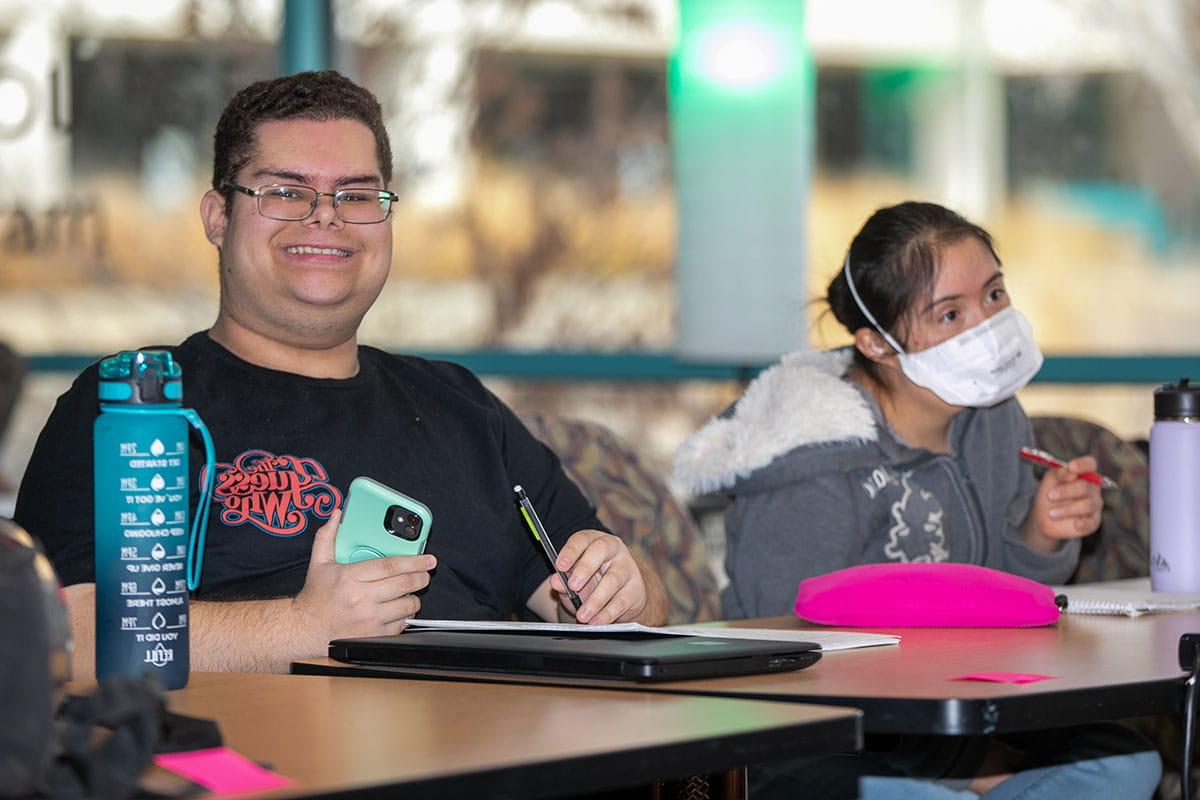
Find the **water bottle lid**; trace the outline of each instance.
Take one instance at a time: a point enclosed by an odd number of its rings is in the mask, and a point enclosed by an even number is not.
[[[1176,384],[1165,384],[1154,390],[1154,413],[1156,419],[1169,419],[1200,418],[1200,386],[1190,385],[1190,378],[1184,377]]]
[[[172,354],[166,351],[148,350],[144,351],[125,351],[102,361],[99,367],[99,400],[108,403],[149,404],[176,403],[182,401],[182,369],[174,360]]]

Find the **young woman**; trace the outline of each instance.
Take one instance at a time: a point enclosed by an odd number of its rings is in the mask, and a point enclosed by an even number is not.
[[[803,351],[791,354],[756,379],[737,403],[687,440],[676,456],[676,477],[697,492],[727,491],[734,499],[726,518],[728,586],[722,596],[726,617],[739,618],[790,613],[800,579],[863,563],[952,561],[978,564],[1050,583],[1066,582],[1077,564],[1080,538],[1098,529],[1102,506],[1099,488],[1076,475],[1097,466],[1090,455],[1072,460],[1067,470],[1050,470],[1039,481],[1018,455],[1019,447],[1034,444],[1030,423],[1014,396],[1043,363],[1028,322],[1011,303],[990,234],[951,211],[935,204],[910,202],[878,210],[856,235],[826,298],[834,316],[854,338],[853,346],[825,352]],[[812,796],[843,796],[844,791],[862,791],[864,797],[969,797],[994,789],[988,798],[1074,796],[1151,797],[1162,769],[1157,754],[1116,725],[1065,732],[1054,740],[1050,761],[1030,761],[1021,750],[988,742],[945,744],[906,739],[888,752],[822,763],[829,790],[814,790],[814,764],[798,778]],[[954,774],[968,777],[945,784],[906,781],[904,777],[941,778]],[[1051,762],[1056,764],[1010,778],[1015,770]],[[787,770],[777,772],[777,786],[788,785]]]

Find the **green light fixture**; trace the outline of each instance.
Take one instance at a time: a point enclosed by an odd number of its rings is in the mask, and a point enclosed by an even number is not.
[[[703,81],[730,92],[754,91],[770,85],[793,69],[797,55],[781,32],[763,24],[752,21],[732,20],[713,25],[696,33],[695,41],[685,54],[688,60],[683,66],[684,73],[696,80]]]

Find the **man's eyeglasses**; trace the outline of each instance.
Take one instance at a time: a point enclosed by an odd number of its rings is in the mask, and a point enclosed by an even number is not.
[[[389,217],[392,203],[399,199],[398,195],[389,191],[370,188],[345,188],[332,193],[320,192],[311,186],[272,184],[253,189],[226,181],[225,186],[256,198],[258,212],[265,217],[282,221],[299,221],[308,218],[315,210],[321,196],[330,196],[337,216],[344,222],[354,224],[370,224],[382,222]]]

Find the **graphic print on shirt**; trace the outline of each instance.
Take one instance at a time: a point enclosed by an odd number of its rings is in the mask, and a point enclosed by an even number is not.
[[[342,501],[342,493],[328,482],[328,474],[322,465],[314,459],[290,455],[276,455],[264,450],[252,450],[241,453],[232,463],[217,463],[213,499],[214,505],[221,506],[220,521],[231,527],[249,524],[272,536],[292,537],[304,532],[309,524],[309,511],[320,520],[328,519]],[[203,486],[204,473],[202,469],[200,480]]]
[[[889,487],[899,490],[900,496],[890,504],[888,539],[883,551],[890,560],[901,562],[924,563],[948,561],[949,557],[943,524],[944,510],[939,500],[933,493],[911,483],[913,471],[895,472],[882,466],[873,470],[867,481],[861,485],[870,498],[874,499]]]

